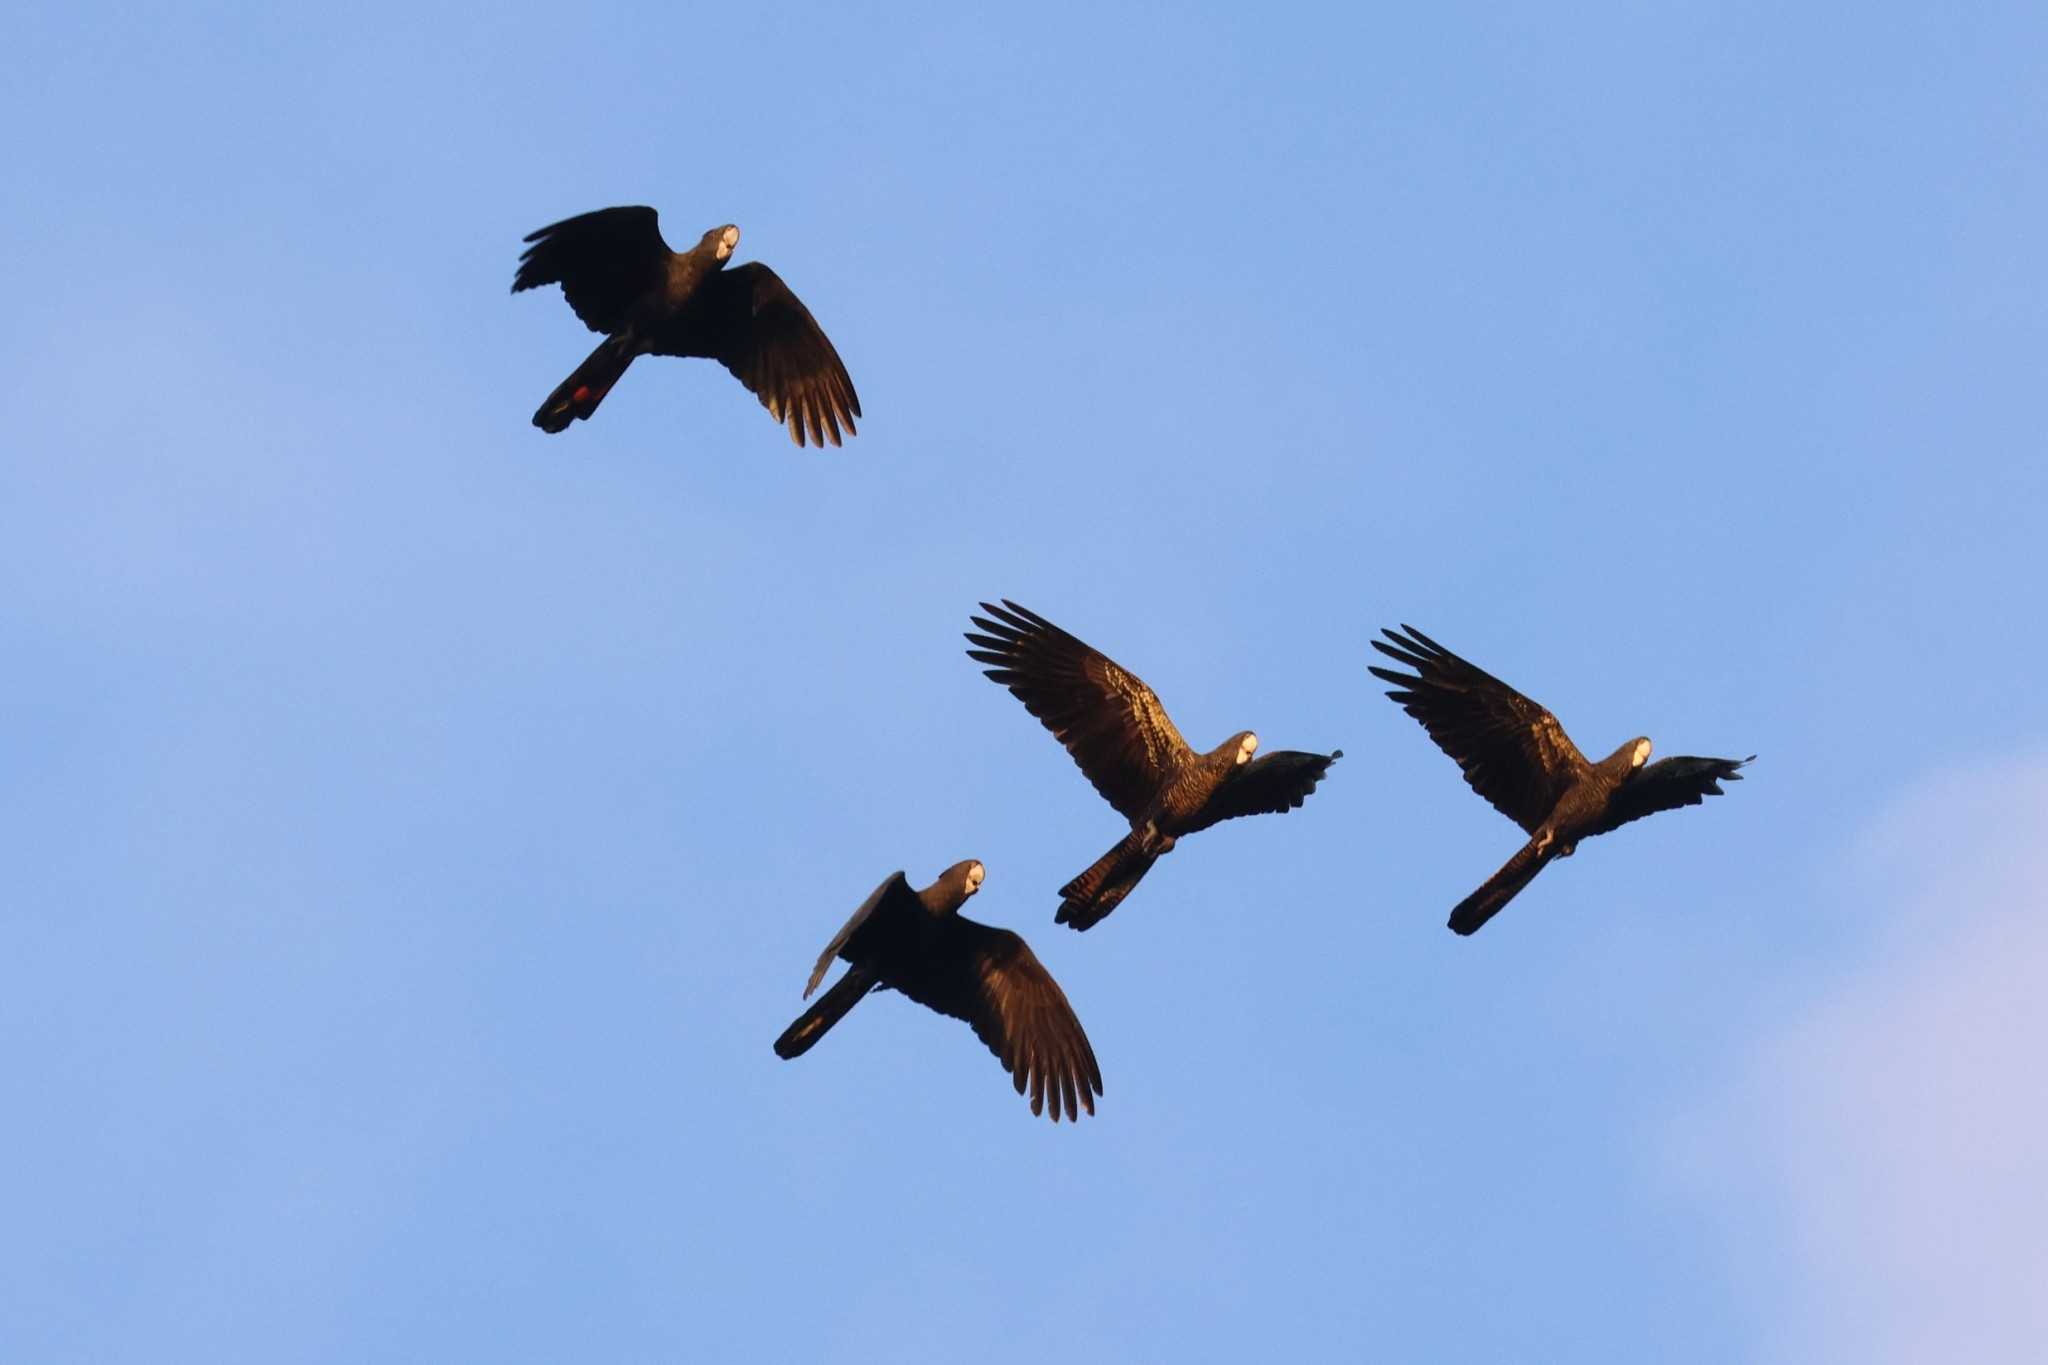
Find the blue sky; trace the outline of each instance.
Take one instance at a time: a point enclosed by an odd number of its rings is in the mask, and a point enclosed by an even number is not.
[[[1242,1360],[2019,1359],[2040,1336],[2043,1106],[2012,1083],[2048,1022],[2037,996],[2048,749],[2040,630],[2048,20],[2037,6],[1242,8],[434,7],[41,10],[16,19],[0,355],[13,423],[0,464],[1,1047],[16,1101],[0,1202],[0,1354],[10,1359]],[[643,361],[591,422],[546,439],[527,418],[590,342],[558,297],[506,295],[523,233],[575,211],[654,203],[673,243],[732,220],[834,336],[868,413],[846,450],[800,453],[716,366]],[[1198,745],[1252,726],[1266,745],[1347,752],[1308,807],[1191,839],[1098,931],[1057,929],[1054,891],[1119,832],[1054,742],[960,654],[967,611],[999,594],[1027,602],[1146,677]],[[1730,797],[1588,845],[1469,942],[1442,918],[1517,842],[1364,672],[1374,629],[1409,620],[1550,705],[1589,751],[1647,732],[1662,751],[1762,755]],[[796,1064],[770,1054],[819,946],[888,871],[922,880],[966,855],[989,867],[973,913],[1025,933],[1074,1001],[1103,1063],[1107,1095],[1078,1130],[1035,1123],[966,1029],[881,997]]]

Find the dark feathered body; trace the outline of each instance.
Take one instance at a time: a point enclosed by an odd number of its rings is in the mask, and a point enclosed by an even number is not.
[[[1238,757],[1250,732],[1241,732],[1207,753],[1189,756],[1167,779],[1154,804],[1137,824],[1150,824],[1164,834],[1177,837],[1201,827],[1203,815],[1209,810],[1218,792],[1246,766]]]
[[[1581,839],[1597,832],[1613,804],[1616,794],[1642,770],[1638,753],[1647,754],[1648,739],[1639,737],[1626,743],[1601,762],[1590,765],[1564,791],[1536,833],[1561,845],[1558,856],[1569,856]]]
[[[945,994],[947,989],[939,980],[943,968],[962,952],[964,935],[958,914],[969,894],[959,877],[945,875],[914,895],[922,914],[898,913],[869,914],[851,933],[835,955],[842,961],[870,969],[881,985],[921,998],[925,994]]]
[[[1092,1050],[1062,991],[1019,935],[974,921],[957,913],[982,882],[982,864],[969,859],[951,867],[928,887],[914,892],[900,871],[883,881],[821,954],[804,993],[812,994],[835,959],[849,963],[848,972],[775,1041],[774,1051],[785,1060],[804,1054],[873,988],[892,989],[936,1012],[967,1021],[1011,1073],[1018,1094],[1030,1089],[1032,1112],[1041,1113],[1049,1100],[1052,1119],[1094,1112],[1093,1097],[1102,1093],[1101,1075]]]
[[[1026,608],[1005,599],[1001,606],[981,603],[985,615],[970,618],[981,633],[967,632],[970,657],[993,666],[985,674],[1011,691],[1058,738],[1099,793],[1129,821],[1132,832],[1062,889],[1057,921],[1085,930],[1109,914],[1180,837],[1233,817],[1298,809],[1340,755],[1281,751],[1253,761],[1257,737],[1244,730],[1205,754],[1188,747],[1151,687],[1110,659]]]
[[[598,210],[530,233],[512,292],[559,282],[577,317],[607,337],[535,412],[533,423],[552,434],[591,414],[636,357],[648,354],[715,358],[753,393],[798,443],[840,444],[842,431],[853,435],[860,404],[842,362],[811,314],[774,272],[758,262],[726,269],[740,233],[732,224],[709,230],[688,252],[671,252],[661,237],[654,209],[637,206]]]
[[[671,253],[667,259],[665,288],[658,298],[650,300],[645,316],[633,320],[636,326],[653,334],[668,325],[685,326],[693,320],[690,310],[693,304],[703,307],[698,297],[701,284],[725,267],[727,258],[717,254],[717,230],[712,230],[691,250],[681,253]]]
[[[1453,909],[1448,925],[1461,935],[1475,932],[1555,858],[1571,856],[1580,841],[1655,812],[1701,803],[1706,796],[1721,794],[1720,781],[1739,780],[1745,760],[1680,757],[1645,766],[1652,745],[1646,737],[1633,739],[1597,764],[1587,760],[1548,710],[1408,626],[1384,633],[1388,642],[1372,641],[1374,649],[1416,671],[1402,674],[1373,665],[1368,671],[1397,687],[1387,694],[1420,722],[1441,748],[1458,762],[1470,786],[1528,833],[1528,841],[1495,875]]]

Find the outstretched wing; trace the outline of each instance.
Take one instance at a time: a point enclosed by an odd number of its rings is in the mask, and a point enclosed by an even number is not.
[[[1207,828],[1225,819],[1264,813],[1283,813],[1301,806],[1342,753],[1340,749],[1327,755],[1295,751],[1275,751],[1232,771],[1191,826],[1189,832]]]
[[[1387,695],[1420,721],[1438,746],[1459,764],[1469,785],[1498,810],[1531,834],[1543,823],[1565,790],[1590,772],[1590,765],[1548,710],[1405,624],[1403,632],[1382,631],[1391,644],[1373,639],[1374,649],[1416,671],[1411,675],[1369,665],[1371,674],[1397,687]]]
[[[1589,834],[1604,834],[1632,821],[1659,812],[1702,804],[1706,797],[1723,794],[1719,782],[1743,780],[1738,770],[1756,757],[1740,760],[1676,755],[1638,770],[1614,794],[1603,817]]]
[[[559,282],[575,314],[593,331],[609,334],[623,329],[635,304],[664,288],[670,250],[660,235],[656,210],[645,205],[602,209],[559,222],[530,233],[524,240],[532,244],[523,255],[511,292]]]
[[[970,617],[984,634],[966,633],[965,638],[978,647],[966,651],[970,658],[993,665],[985,675],[1008,688],[1062,743],[1098,792],[1127,819],[1136,821],[1155,800],[1164,783],[1194,756],[1150,687],[1116,663],[1033,612],[1005,599],[1002,606],[980,604],[989,617]]]
[[[1085,1033],[1059,986],[1019,935],[956,916],[944,938],[918,970],[886,976],[886,982],[929,1008],[965,1020],[1011,1074],[1018,1094],[1029,1092],[1033,1114],[1049,1111],[1053,1121],[1094,1113],[1093,1097],[1103,1092],[1100,1070]]]
[[[706,277],[683,311],[652,340],[657,354],[714,358],[724,365],[787,428],[794,443],[840,446],[842,432],[853,436],[861,409],[852,381],[831,342],[806,308],[771,269],[755,261]]]
[[[817,987],[838,954],[852,936],[871,916],[900,914],[908,912],[922,914],[923,910],[915,892],[909,885],[903,872],[899,870],[886,878],[848,920],[820,955],[803,993],[807,999]]]

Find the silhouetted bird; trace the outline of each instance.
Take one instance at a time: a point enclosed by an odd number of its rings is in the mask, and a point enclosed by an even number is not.
[[[1422,723],[1440,749],[1458,762],[1469,785],[1531,838],[1491,879],[1453,908],[1448,926],[1461,935],[1472,934],[1503,907],[1554,858],[1571,856],[1579,841],[1656,812],[1700,804],[1706,796],[1721,794],[1720,780],[1741,780],[1738,770],[1750,761],[1682,756],[1644,766],[1652,747],[1648,737],[1630,740],[1597,764],[1588,761],[1549,711],[1405,624],[1405,633],[1382,631],[1391,644],[1372,640],[1375,650],[1417,671],[1411,675],[1369,665],[1369,672],[1398,688],[1386,694]]]
[[[776,1040],[773,1050],[786,1060],[803,1054],[873,988],[894,989],[937,1012],[967,1021],[1012,1075],[1019,1095],[1029,1086],[1032,1112],[1039,1115],[1049,1100],[1052,1120],[1094,1113],[1093,1097],[1102,1093],[1102,1078],[1089,1042],[1060,988],[1019,935],[965,918],[957,911],[982,885],[984,867],[972,859],[950,867],[923,891],[913,891],[900,870],[886,879],[848,921],[819,957],[803,995],[810,997],[836,956],[851,964],[847,973]]]
[[[1083,931],[1108,915],[1177,839],[1232,817],[1287,811],[1301,806],[1342,751],[1325,755],[1284,750],[1253,761],[1257,738],[1243,730],[1210,752],[1199,755],[1187,745],[1151,688],[1113,661],[1036,614],[1006,599],[1002,606],[980,604],[989,617],[970,617],[984,634],[967,633],[969,658],[994,665],[985,675],[1008,688],[1058,738],[1099,793],[1130,822],[1133,831],[1064,888],[1056,920]]]
[[[660,235],[654,208],[612,207],[568,219],[531,233],[513,285],[513,293],[559,281],[571,307],[587,327],[608,337],[541,405],[532,422],[552,434],[592,414],[635,357],[643,354],[706,357],[720,361],[788,430],[794,443],[841,444],[841,430],[852,436],[861,409],[852,382],[831,343],[804,306],[773,271],[758,262],[724,269],[740,237],[737,226],[711,228],[689,252],[673,253]]]

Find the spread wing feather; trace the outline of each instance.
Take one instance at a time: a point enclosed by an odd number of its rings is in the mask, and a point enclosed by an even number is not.
[[[754,261],[707,277],[680,313],[651,339],[657,354],[714,358],[729,370],[786,429],[795,444],[841,445],[842,435],[856,434],[855,418],[861,415],[860,401],[839,355],[806,307],[769,267]]]
[[[1421,723],[1439,747],[1459,764],[1468,784],[1498,810],[1533,835],[1568,788],[1590,772],[1590,764],[1548,710],[1405,624],[1402,632],[1382,631],[1390,643],[1373,640],[1374,649],[1416,671],[1409,675],[1370,665],[1371,674],[1396,686],[1388,695]]]
[[[1189,828],[1189,832],[1205,829],[1225,819],[1268,813],[1281,813],[1301,807],[1323,778],[1332,764],[1343,755],[1341,749],[1326,755],[1297,751],[1277,751],[1258,758],[1238,769],[1218,788],[1196,821]]]
[[[1659,812],[1702,804],[1706,797],[1723,794],[1719,782],[1743,780],[1738,770],[1754,759],[1753,755],[1742,760],[1688,756],[1669,757],[1639,770],[1614,793],[1602,818],[1589,834],[1605,834],[1631,821]]]
[[[886,980],[906,995],[935,1010],[965,1020],[1010,1073],[1018,1094],[1029,1093],[1033,1114],[1048,1112],[1053,1121],[1094,1113],[1094,1097],[1104,1092],[1100,1070],[1084,1030],[1059,986],[1019,935],[956,916],[950,923],[945,948],[934,953],[923,970]]]
[[[1129,821],[1139,819],[1165,785],[1194,755],[1149,686],[1110,659],[1033,612],[1005,599],[1002,605],[980,604],[987,615],[970,617],[982,633],[966,633],[971,658],[990,665],[985,675],[1009,689],[1061,742],[1098,792]]]
[[[602,209],[558,222],[531,233],[512,287],[513,293],[559,281],[573,311],[591,330],[611,335],[625,328],[635,305],[664,288],[670,250],[659,233],[657,211],[644,205]]]

